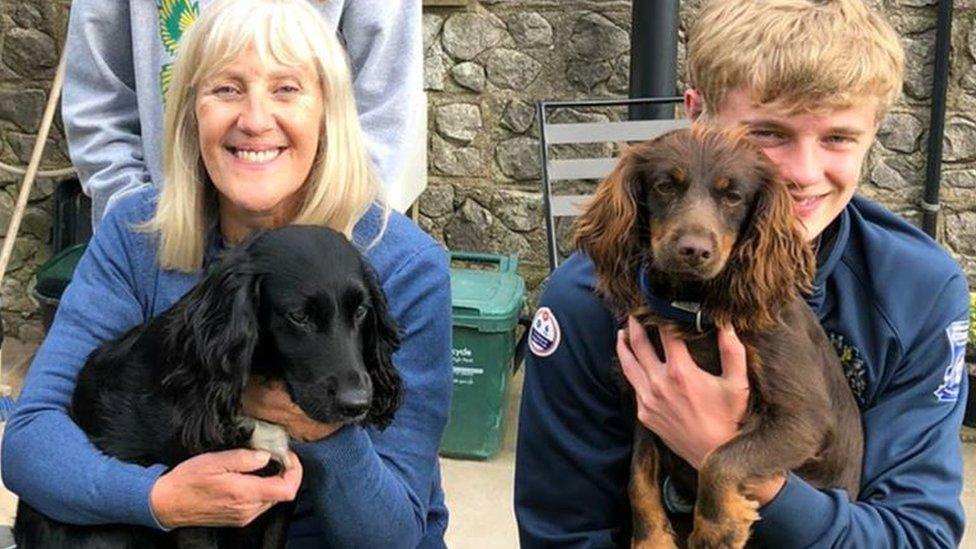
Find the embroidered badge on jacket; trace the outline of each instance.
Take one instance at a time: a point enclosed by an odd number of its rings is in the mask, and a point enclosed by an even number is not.
[[[528,344],[530,349],[533,354],[539,357],[547,357],[554,353],[558,347],[560,342],[561,334],[560,328],[556,319],[551,310],[547,307],[541,307],[536,313],[533,319],[528,338]]]
[[[941,385],[935,390],[934,394],[940,402],[957,402],[959,395],[960,387],[965,369],[965,350],[968,334],[968,321],[960,320],[950,324],[946,331],[951,351],[950,362],[946,368]]]

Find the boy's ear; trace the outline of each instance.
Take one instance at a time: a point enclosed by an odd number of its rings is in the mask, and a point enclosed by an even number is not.
[[[684,94],[684,105],[686,114],[689,120],[693,122],[697,121],[704,109],[704,104],[702,96],[696,89],[688,88]]]

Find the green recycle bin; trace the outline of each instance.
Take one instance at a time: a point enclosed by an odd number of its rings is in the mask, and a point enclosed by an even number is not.
[[[35,276],[35,284],[33,295],[40,305],[40,310],[45,331],[49,330],[57,309],[61,297],[65,289],[71,280],[74,271],[88,244],[83,243],[69,246],[56,254],[40,266]]]
[[[512,255],[451,252],[452,317],[453,321],[453,393],[450,416],[440,447],[441,456],[471,459],[488,459],[497,453],[502,443],[505,409],[515,358],[515,333],[520,311],[524,302],[525,287],[523,279],[517,274],[518,259]]]

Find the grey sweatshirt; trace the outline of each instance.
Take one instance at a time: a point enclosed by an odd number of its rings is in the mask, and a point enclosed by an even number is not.
[[[92,213],[94,225],[120,197],[147,184],[162,185],[162,90],[180,33],[177,25],[166,26],[166,21],[205,10],[210,0],[73,0],[66,44],[68,52],[62,107],[63,119],[71,157],[86,193],[93,198]],[[398,183],[410,150],[407,145],[421,116],[411,106],[422,102],[422,63],[421,0],[310,0],[346,45],[354,81],[354,92],[368,150],[387,192]],[[163,40],[164,28],[174,40]]]

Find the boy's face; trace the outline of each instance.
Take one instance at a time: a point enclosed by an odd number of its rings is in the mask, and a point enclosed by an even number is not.
[[[748,89],[738,89],[728,92],[718,112],[710,116],[710,121],[726,128],[744,127],[748,135],[769,157],[789,184],[794,200],[794,210],[805,226],[809,240],[813,240],[838,216],[853,196],[859,180],[863,163],[877,131],[877,99],[866,100],[852,107],[820,110],[812,114],[791,114],[785,107],[755,104]],[[701,98],[694,89],[685,94],[686,109],[692,119],[701,114]]]

